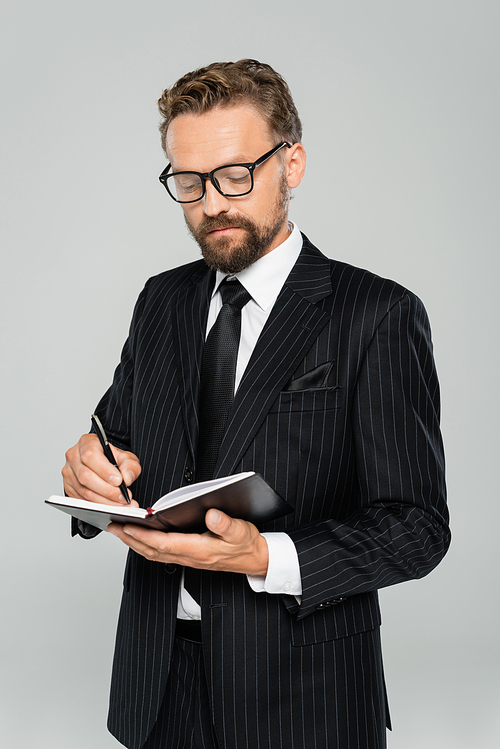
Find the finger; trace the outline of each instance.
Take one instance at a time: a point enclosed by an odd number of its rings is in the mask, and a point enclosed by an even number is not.
[[[130,504],[126,502],[123,495],[120,490],[102,482],[102,486],[95,484],[97,487],[95,491],[81,484],[76,479],[72,482],[64,482],[64,491],[68,497],[74,497],[84,499],[91,502],[102,504],[109,504],[114,506],[119,505],[126,507],[130,506],[139,507],[138,503],[134,500],[129,489]]]
[[[165,562],[177,560],[175,557],[170,558],[168,554],[168,544],[165,538],[167,534],[160,532],[143,529],[134,525],[123,525],[115,523],[111,523],[107,528],[108,532],[118,537],[122,542],[142,556],[151,561],[160,561]]]
[[[108,533],[117,537],[125,544],[130,548],[142,555],[145,556],[144,552],[147,546],[137,541],[132,537],[124,532],[124,526],[120,524],[116,523],[110,523],[106,529]]]
[[[65,483],[65,490],[69,496],[78,496],[88,501],[106,504],[127,504],[119,488],[103,480],[89,468],[83,465],[76,468],[73,479]]]
[[[201,537],[199,534],[185,534],[172,532],[172,533],[145,528],[134,524],[121,525],[121,529],[126,536],[134,539],[135,542],[144,546],[154,549],[160,553],[170,554],[173,556],[184,556],[196,548]]]
[[[74,462],[77,470],[75,472],[81,483],[86,483],[81,481],[80,474],[84,467],[89,469],[103,481],[114,486],[119,486],[123,479],[118,469],[112,465],[105,455],[98,439],[95,434],[83,435],[78,444],[79,452],[79,457],[82,468],[78,467],[78,455]]]
[[[110,464],[103,452],[96,435],[84,435],[74,447],[69,449],[66,454],[66,463],[62,471],[65,491],[69,495],[100,503],[127,504],[118,487],[123,480],[118,470]],[[131,454],[120,450],[122,462],[125,458],[134,465],[134,475],[138,475],[140,471],[140,465],[137,458]]]
[[[169,562],[197,568],[210,568],[214,561],[213,548],[214,539],[208,540],[207,534],[193,534],[157,531],[145,528],[132,524],[123,525],[115,524],[110,524],[106,530],[121,539],[124,543],[135,551],[151,561]]]
[[[138,457],[131,452],[122,450],[113,445],[110,445],[121,476],[128,487],[138,478],[142,471],[142,468]]]
[[[89,481],[95,487],[98,480],[97,476],[93,482],[88,470],[81,465],[81,461],[73,461],[70,455],[71,450],[66,453],[67,458],[66,463],[62,470],[64,486],[64,490],[67,496],[85,499],[89,501],[100,501],[105,499],[90,489],[85,483]],[[113,489],[107,485],[107,490]],[[79,475],[82,479],[80,482]],[[103,490],[106,491],[106,486]]]

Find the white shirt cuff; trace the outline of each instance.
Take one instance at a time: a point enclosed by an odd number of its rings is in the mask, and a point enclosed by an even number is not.
[[[285,532],[262,533],[268,545],[269,561],[267,575],[263,576],[247,575],[248,582],[254,592],[265,592],[273,594],[287,594],[301,597],[302,591],[300,568],[296,548],[292,540]]]

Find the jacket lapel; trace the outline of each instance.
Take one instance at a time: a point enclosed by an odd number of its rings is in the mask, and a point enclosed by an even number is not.
[[[304,245],[301,253],[275,304],[272,312],[260,336],[235,397],[224,437],[219,452],[219,459],[215,469],[215,476],[228,475],[232,473],[260,427],[274,401],[301,361],[310,347],[330,318],[329,313],[323,310],[316,304],[332,294],[332,288],[329,261],[304,238]]]
[[[199,394],[201,358],[203,347],[211,292],[214,284],[215,274],[209,270],[205,264],[201,265],[192,276],[191,283],[187,287],[180,290],[173,302],[173,334],[178,364],[176,368],[179,378],[182,414],[189,446],[194,459],[198,436],[198,420],[197,407]]]

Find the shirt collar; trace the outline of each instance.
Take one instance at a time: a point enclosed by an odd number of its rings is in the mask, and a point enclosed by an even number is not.
[[[302,237],[297,225],[289,222],[292,229],[291,233],[284,242],[265,255],[260,258],[249,267],[235,275],[250,294],[255,302],[264,310],[273,304],[297,260],[302,248]],[[218,290],[220,284],[227,274],[217,271],[215,285],[212,294],[212,298]]]

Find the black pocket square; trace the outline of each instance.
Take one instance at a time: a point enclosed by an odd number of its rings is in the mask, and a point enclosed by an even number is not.
[[[287,383],[283,390],[284,392],[291,391],[300,391],[327,388],[329,376],[335,362],[331,361],[320,365],[306,373],[300,377],[292,380]]]

